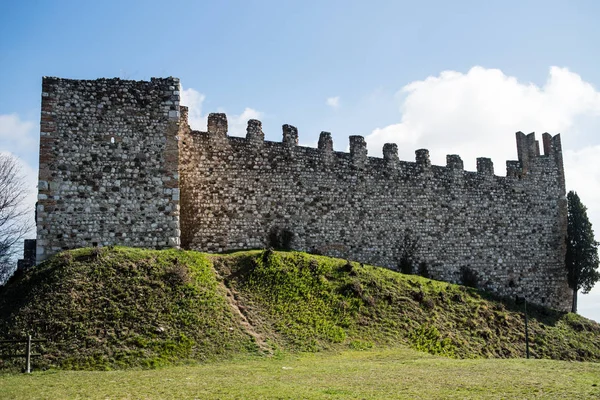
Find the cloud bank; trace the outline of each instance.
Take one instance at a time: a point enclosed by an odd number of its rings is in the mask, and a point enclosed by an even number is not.
[[[474,67],[465,74],[453,71],[444,71],[439,76],[413,82],[403,87],[396,95],[402,116],[399,123],[376,129],[366,138],[372,154],[380,155],[383,144],[387,142],[397,142],[407,160],[414,157],[414,149],[421,147],[430,148],[433,162],[445,165],[445,154],[460,153],[467,166],[474,168],[476,156],[490,156],[494,159],[497,173],[503,171],[505,159],[517,157],[513,136],[515,131],[534,132],[565,133],[564,142],[568,148],[579,149],[598,141],[589,129],[590,117],[596,119],[593,123],[600,126],[600,93],[574,73],[565,68],[551,67],[546,84],[541,87],[528,83],[522,83],[496,69]]]
[[[35,132],[36,124],[30,121],[22,120],[18,114],[4,114],[0,116],[0,149],[10,149],[11,153],[21,154],[30,153],[37,150],[38,144],[37,132]]]

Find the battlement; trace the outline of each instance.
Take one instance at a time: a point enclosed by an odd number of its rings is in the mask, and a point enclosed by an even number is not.
[[[299,156],[304,155],[310,157],[326,157],[328,164],[337,163],[346,164],[349,158],[354,167],[379,170],[385,168],[411,174],[415,173],[415,178],[423,176],[415,172],[429,171],[438,175],[456,174],[457,171],[463,171],[464,179],[477,179],[477,175],[492,176],[498,181],[502,181],[504,177],[494,175],[494,166],[491,158],[477,157],[476,175],[464,170],[464,163],[459,155],[446,155],[446,166],[436,166],[432,168],[428,149],[416,149],[414,162],[399,160],[397,143],[386,143],[383,147],[383,164],[381,158],[368,156],[367,144],[363,136],[357,135],[349,136],[349,153],[334,151],[331,133],[321,132],[316,150],[298,145],[299,134],[295,126],[287,124],[282,126],[282,142],[266,141],[261,122],[255,119],[248,120],[246,139],[228,135],[226,113],[211,113],[208,117],[208,132],[190,131],[192,135],[204,135],[223,145],[227,145],[275,148],[279,145],[289,151],[295,149]],[[551,157],[555,163],[556,171],[562,174],[562,155],[560,135],[553,136],[547,133],[543,133],[544,155],[540,155],[538,142],[535,138],[535,132],[528,135],[516,131],[516,137],[518,160],[506,160],[506,176],[509,182],[514,182],[532,174],[542,157]],[[187,108],[181,106],[182,112],[181,124],[187,124]],[[550,172],[548,168],[538,168],[538,173]]]
[[[407,233],[420,243],[416,258],[426,265],[433,278],[458,283],[465,267],[478,273],[480,287],[508,296],[525,296],[531,301],[567,310],[571,300],[564,268],[566,204],[560,135],[542,134],[543,156],[534,134],[516,133],[518,160],[506,161],[507,176],[494,176],[494,165],[488,157],[477,158],[477,171],[466,171],[460,155],[447,155],[445,166],[432,165],[427,149],[416,149],[414,161],[399,160],[397,144],[385,143],[382,158],[369,156],[364,136],[349,136],[349,152],[334,151],[332,134],[320,132],[317,148],[298,146],[299,130],[291,125],[283,124],[281,142],[266,141],[261,121],[249,119],[245,137],[229,137],[227,115],[218,112],[208,115],[207,132],[192,131],[187,123],[188,109],[181,105],[178,78],[153,78],[149,82],[106,79],[83,81],[44,77],[42,97],[39,192],[37,210],[37,262],[63,249],[88,246],[122,245],[154,248],[177,247],[213,252],[268,247],[269,231],[286,229],[294,234],[293,248],[397,269],[402,252],[402,239]]]

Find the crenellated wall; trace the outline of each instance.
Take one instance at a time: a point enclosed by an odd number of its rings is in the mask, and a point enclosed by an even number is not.
[[[382,158],[368,157],[365,139],[360,136],[350,136],[350,153],[334,152],[330,133],[322,132],[317,149],[298,146],[298,131],[292,126],[284,124],[282,142],[265,141],[260,122],[249,120],[246,138],[228,137],[225,114],[210,114],[207,132],[192,131],[182,120],[180,164],[182,204],[182,247],[214,252],[267,246],[268,232],[274,227],[287,229],[295,233],[294,248],[394,268],[398,266],[402,236],[407,232],[420,242],[418,258],[426,262],[433,277],[452,282],[459,282],[461,267],[467,267],[479,273],[482,286],[500,294],[525,296],[532,301],[561,309],[569,309],[571,293],[567,285],[564,265],[566,208],[560,137],[543,134],[545,154],[540,156],[534,134],[517,133],[519,161],[507,163],[508,177],[495,176],[492,161],[488,158],[477,158],[477,172],[464,171],[461,157],[449,154],[446,167],[432,166],[426,149],[416,150],[416,162],[399,161],[397,144],[385,144]],[[186,111],[182,106],[182,118],[186,119]]]
[[[149,82],[111,80],[79,81],[45,77],[43,84],[37,255],[38,262],[62,249],[85,246],[118,244],[142,247],[179,246],[208,252],[265,247],[272,228],[287,229],[295,234],[293,248],[394,268],[398,267],[402,237],[407,233],[420,242],[417,257],[426,263],[432,276],[437,279],[458,283],[461,267],[469,268],[479,273],[481,286],[505,296],[526,296],[531,301],[568,311],[571,301],[564,265],[566,225],[566,201],[560,137],[543,134],[543,156],[534,134],[517,133],[518,161],[507,161],[507,177],[495,176],[491,159],[477,158],[477,172],[465,171],[459,155],[448,155],[446,167],[431,165],[427,149],[416,150],[415,162],[399,161],[397,144],[384,144],[383,158],[369,157],[363,136],[350,136],[350,153],[334,151],[331,133],[321,132],[317,148],[298,147],[298,129],[284,124],[282,142],[265,141],[260,121],[248,120],[247,138],[229,137],[225,114],[209,115],[207,132],[192,131],[187,124],[187,108],[179,106],[179,81],[175,78],[153,79]]]

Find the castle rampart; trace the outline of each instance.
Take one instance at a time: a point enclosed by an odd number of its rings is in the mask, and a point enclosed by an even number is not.
[[[350,153],[334,151],[331,133],[321,132],[317,148],[298,147],[298,129],[283,124],[282,142],[265,141],[260,121],[249,120],[246,138],[228,137],[226,115],[210,114],[207,132],[192,131],[187,124],[187,108],[179,106],[178,80],[171,78],[140,82],[113,80],[78,81],[45,78],[42,123],[42,141],[40,159],[40,199],[38,209],[38,260],[61,249],[83,246],[117,244],[145,247],[179,246],[206,252],[265,247],[271,229],[287,229],[295,234],[293,248],[394,268],[398,267],[402,239],[406,233],[419,241],[418,258],[424,262],[433,278],[458,283],[462,267],[478,272],[481,286],[502,295],[527,297],[530,301],[568,310],[571,297],[564,267],[566,223],[565,186],[559,135],[543,134],[543,156],[533,134],[517,133],[518,161],[507,161],[507,177],[495,176],[490,158],[477,159],[477,172],[465,171],[459,155],[448,155],[446,166],[431,165],[427,149],[416,150],[415,162],[399,161],[397,144],[385,144],[382,158],[368,157],[366,142],[362,136],[350,136]]]

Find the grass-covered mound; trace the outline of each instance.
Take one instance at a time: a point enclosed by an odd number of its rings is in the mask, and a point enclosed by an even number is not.
[[[156,251],[118,248],[84,249],[65,252],[13,279],[0,290],[0,340],[21,337],[27,333],[50,341],[42,345],[44,356],[33,361],[37,368],[52,366],[75,369],[121,368],[134,366],[149,367],[191,360],[213,360],[234,355],[276,353],[282,351],[314,351],[345,348],[356,349],[407,345],[426,352],[454,357],[522,357],[526,354],[522,305],[499,301],[472,289],[341,260],[295,252],[250,251],[224,255],[214,255],[174,250]],[[531,353],[533,357],[572,360],[600,360],[600,325],[579,316],[534,307],[530,309]],[[0,361],[5,366],[23,365],[23,359]]]
[[[136,366],[151,367],[186,359],[203,360],[256,349],[251,339],[242,329],[220,289],[208,257],[200,253],[171,250],[159,251],[123,248],[83,249],[65,252],[13,279],[4,288],[0,288],[0,339],[21,337],[30,332],[34,338],[50,339],[49,343],[43,345],[45,356],[40,360],[33,360],[36,365],[69,368],[100,369]],[[24,359],[13,361],[22,366]]]
[[[483,357],[525,357],[525,331],[523,306],[498,299],[470,288],[398,273],[387,269],[352,263],[337,259],[294,252],[285,253],[267,252],[239,253],[217,258],[216,265],[223,278],[243,307],[249,321],[262,330],[262,334],[287,349],[313,351],[335,347],[341,345],[356,349],[404,344],[426,352],[460,358]],[[537,358],[600,361],[600,325],[575,314],[562,313],[544,308],[529,306],[529,328],[531,356]]]

